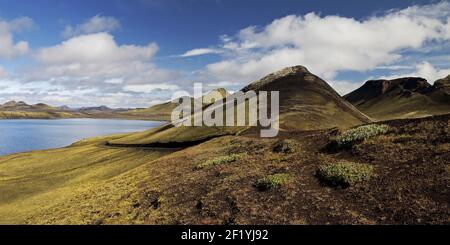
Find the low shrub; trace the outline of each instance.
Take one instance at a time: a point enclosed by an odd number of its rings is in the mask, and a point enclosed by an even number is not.
[[[346,131],[340,135],[338,135],[335,139],[335,141],[338,147],[342,148],[349,147],[353,146],[355,144],[375,136],[387,133],[389,129],[389,126],[385,125],[372,124],[370,125],[366,125],[351,129]]]
[[[295,151],[296,145],[295,141],[287,139],[283,140],[280,140],[276,142],[273,148],[273,151],[279,153],[284,153],[288,154],[296,152]]]
[[[369,180],[373,175],[374,171],[372,166],[365,164],[354,163],[348,162],[339,162],[339,163],[320,166],[316,174],[323,183],[333,186],[337,186],[348,187],[357,183]]]
[[[236,161],[242,158],[243,154],[231,154],[231,155],[219,157],[209,160],[206,161],[197,165],[195,168],[195,170],[200,170],[205,168],[219,165],[224,164],[231,163]]]
[[[255,185],[258,190],[263,191],[274,189],[279,187],[291,181],[292,177],[288,174],[284,174],[280,173],[281,174],[276,174],[264,177],[264,178],[258,180]]]

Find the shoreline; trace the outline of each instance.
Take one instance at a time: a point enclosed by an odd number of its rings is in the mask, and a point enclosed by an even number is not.
[[[169,122],[170,121],[158,119],[148,119],[136,118],[112,117],[78,117],[58,118],[1,118],[0,116],[0,121],[5,120],[61,120],[80,119],[90,119],[109,120],[126,120],[145,121],[165,122]]]
[[[102,138],[113,138],[119,135],[124,136],[129,134],[141,132],[147,130],[158,127],[165,124],[167,121],[146,120],[130,119],[118,118],[120,119],[108,118],[68,118],[46,119],[31,119],[0,119],[0,122],[16,121],[19,126],[20,121],[25,123],[26,121],[30,122],[37,121],[35,122],[56,121],[67,121],[67,123],[62,122],[62,125],[70,125],[70,121],[78,121],[76,120],[85,121],[106,121],[104,123],[117,121],[143,123],[155,123],[155,125],[147,127],[138,128],[134,131],[126,132],[114,132],[103,134],[89,136],[80,138],[70,142],[63,145],[53,147],[38,149],[33,149],[15,152],[8,153],[8,150],[6,150],[6,154],[0,154],[0,158],[18,154],[37,153],[35,152],[55,150],[70,147],[80,143],[93,141]],[[5,144],[6,147],[2,147],[8,149],[8,144]],[[20,139],[20,135],[18,138]]]

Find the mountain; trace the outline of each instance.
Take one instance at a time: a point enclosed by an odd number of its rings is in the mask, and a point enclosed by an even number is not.
[[[103,105],[104,106],[92,107],[83,107],[79,109],[78,110],[78,111],[88,113],[105,112],[110,112],[115,111],[115,110]]]
[[[16,111],[39,111],[56,110],[57,108],[52,107],[46,104],[40,103],[34,105],[30,105],[22,101],[17,102],[15,101],[10,101],[3,104],[0,104],[0,110],[7,111],[5,110]]]
[[[199,101],[205,105],[211,104],[209,103],[213,98],[213,93],[217,92],[224,98],[228,97],[230,94],[227,90],[223,88],[218,88],[220,89],[215,89],[207,93],[200,98],[196,99]]]
[[[162,121],[170,121],[172,112],[179,104],[179,100],[168,102],[141,109],[110,108],[106,106],[71,108],[67,106],[54,107],[41,103],[30,105],[22,101],[10,101],[0,105],[0,119],[47,119],[70,118],[107,118],[132,119]],[[212,92],[211,91],[202,97],[194,99],[191,97],[192,103],[200,103],[202,107],[208,106],[208,104],[202,104],[202,98],[208,99]],[[213,91],[217,91],[225,97],[230,94],[225,89],[221,88]]]
[[[65,111],[69,111],[73,110],[73,109],[66,105],[62,105],[64,106],[55,107],[58,108],[60,110]]]
[[[364,123],[370,122],[370,119],[341,97],[332,87],[319,77],[311,73],[303,66],[288,67],[252,83],[243,89],[244,92],[251,90],[258,91],[280,91],[280,125],[283,130],[309,130],[331,128],[336,127],[343,128],[347,128]]]
[[[22,101],[17,102],[15,101],[10,101],[0,105],[0,119],[46,119],[69,118],[77,117],[80,116],[75,113],[63,111],[58,108],[50,106],[46,104],[40,103],[34,105],[30,105]]]
[[[438,89],[443,89],[448,92],[450,88],[450,75],[445,78],[438,80],[434,83],[434,86]]]
[[[375,80],[367,81],[363,86],[347,95],[343,97],[355,106],[361,111],[371,117],[378,120],[386,119],[403,118],[422,117],[432,115],[446,114],[450,112],[450,98],[449,83],[450,77],[445,78],[437,81],[432,85],[428,83],[425,79],[417,77],[406,77],[392,80]]]
[[[370,122],[371,120],[352,105],[343,99],[335,90],[324,81],[315,75],[311,73],[303,66],[296,66],[283,69],[254,82],[241,90],[244,92],[251,90],[257,91],[280,91],[280,130],[284,131],[299,130],[311,130],[324,129],[336,127],[343,128],[348,128],[357,125]],[[196,142],[223,135],[241,133],[250,128],[248,127],[176,127],[173,125],[170,124],[146,131],[133,134],[110,142],[110,144],[125,145],[143,145]]]
[[[434,98],[435,101],[438,101],[445,104],[450,104],[450,75],[445,78],[436,81],[433,86],[431,90],[430,92],[429,90],[429,95]]]
[[[126,111],[121,114],[128,115],[143,118],[148,120],[161,121],[171,121],[171,116],[172,112],[179,104],[179,99],[171,101],[151,106],[152,107],[141,109],[137,109]],[[230,94],[223,88],[219,88],[212,91],[201,97],[195,99],[191,97],[186,97],[186,99],[191,99],[192,103],[201,103],[202,107],[208,105],[203,104],[203,100],[208,101],[213,91],[219,92],[224,98]]]
[[[85,107],[77,109],[71,108],[67,106],[55,107],[43,103],[39,103],[34,105],[30,105],[22,101],[17,102],[15,101],[10,101],[0,105],[0,119],[51,119],[74,118],[114,118],[137,119],[144,119],[139,117],[133,117],[132,115],[120,114],[123,112],[129,111],[129,109],[112,109],[106,106],[90,107]]]

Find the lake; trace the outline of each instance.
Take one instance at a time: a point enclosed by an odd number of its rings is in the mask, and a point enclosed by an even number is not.
[[[128,120],[92,119],[62,119],[60,120],[0,120],[0,155],[5,155],[14,153],[63,147],[67,146],[77,141],[88,138],[112,134],[141,131],[161,125],[163,122]]]

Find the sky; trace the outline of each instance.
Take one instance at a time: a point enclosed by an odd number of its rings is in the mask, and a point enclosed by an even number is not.
[[[205,91],[222,87],[235,92],[247,84],[268,74],[288,66],[302,65],[322,78],[343,95],[359,87],[367,80],[408,76],[422,76],[431,83],[450,74],[450,2],[427,0],[354,1],[296,0],[152,0],[0,0],[0,103],[12,100],[34,103],[45,103],[56,106],[66,105],[74,107],[104,105],[112,107],[146,107],[169,100],[183,90],[192,91],[194,81],[203,83]]]

